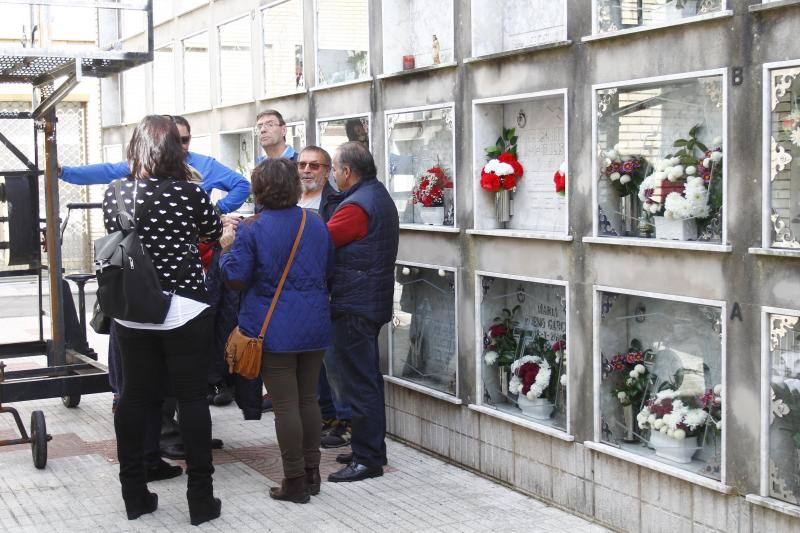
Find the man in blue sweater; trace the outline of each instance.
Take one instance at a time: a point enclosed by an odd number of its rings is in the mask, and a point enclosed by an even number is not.
[[[183,148],[186,154],[186,163],[202,176],[202,187],[209,195],[214,188],[228,193],[225,197],[218,201],[217,206],[223,214],[235,211],[244,203],[250,193],[250,184],[242,175],[221,164],[215,158],[188,151],[191,140],[191,130],[188,121],[180,116],[172,117],[180,134]],[[126,161],[116,163],[105,163],[88,165],[77,167],[64,167],[60,169],[59,178],[68,183],[79,185],[109,184],[114,180],[130,175],[130,170]]]
[[[257,115],[255,129],[258,136],[259,143],[264,151],[264,155],[259,155],[256,159],[256,165],[267,159],[285,158],[297,162],[298,154],[294,148],[286,143],[286,136],[287,128],[286,123],[279,111],[272,109],[268,109],[261,112]]]

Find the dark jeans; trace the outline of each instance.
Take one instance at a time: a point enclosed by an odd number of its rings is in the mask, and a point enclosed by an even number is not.
[[[349,405],[343,398],[334,395],[327,373],[326,366],[330,364],[330,359],[326,351],[325,361],[320,370],[320,375],[318,387],[318,396],[322,417],[329,420],[335,419],[338,420],[350,420],[351,416],[351,410]],[[329,347],[328,351],[332,350]]]
[[[379,354],[377,338],[380,331],[381,325],[356,315],[345,314],[333,317],[333,339],[332,348],[326,355],[326,368],[331,386],[335,395],[349,402],[351,410],[351,427],[352,431],[351,446],[356,462],[371,467],[381,467],[386,456],[385,437],[386,426],[383,376],[379,367]]]
[[[262,376],[273,403],[276,432],[281,454],[285,478],[289,479],[304,476],[306,468],[317,468],[320,462],[320,449],[321,417],[316,395],[319,373],[325,351],[321,350],[308,352],[264,352],[262,366]]]
[[[163,397],[164,383],[168,380],[177,398],[181,414],[179,422],[187,457],[187,498],[192,500],[212,497],[212,481],[211,422],[207,398],[207,351],[212,338],[213,315],[207,310],[183,326],[168,331],[142,330],[116,325],[124,380],[123,390],[114,418],[123,499],[139,498],[146,489],[146,473],[142,455],[147,423],[153,412],[159,409]]]

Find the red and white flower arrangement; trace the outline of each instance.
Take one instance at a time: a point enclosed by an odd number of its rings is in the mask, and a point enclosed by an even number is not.
[[[425,207],[439,207],[444,205],[444,190],[453,187],[453,183],[447,176],[446,171],[441,167],[435,166],[428,169],[415,179],[415,185],[412,191],[412,203],[416,204],[418,203]]]
[[[554,175],[553,179],[555,187],[555,192],[561,196],[565,196],[566,182],[566,175],[567,173],[566,162],[562,162],[559,168]]]
[[[526,396],[530,401],[541,397],[550,384],[551,374],[551,366],[543,357],[531,355],[526,355],[515,361],[511,366],[512,375],[509,384],[509,392],[516,393]]]
[[[673,389],[664,389],[651,398],[637,415],[637,421],[640,429],[651,429],[655,431],[659,431],[667,436],[676,440],[681,440],[687,437],[697,436],[705,426],[708,418],[708,412],[701,407],[699,399],[694,396],[681,396]]]
[[[496,145],[486,149],[488,162],[482,169],[480,183],[481,187],[488,192],[497,193],[503,189],[515,191],[518,180],[522,178],[524,169],[517,159],[515,128],[503,129],[502,135],[498,139]]]

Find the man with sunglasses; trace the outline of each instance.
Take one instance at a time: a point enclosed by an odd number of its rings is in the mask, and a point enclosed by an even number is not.
[[[182,146],[186,155],[186,163],[193,169],[197,171],[202,178],[201,186],[209,195],[212,189],[224,190],[228,194],[217,202],[217,206],[222,214],[232,212],[241,206],[248,197],[250,190],[250,184],[242,175],[221,164],[215,158],[189,151],[189,145],[191,141],[191,129],[187,120],[180,116],[170,116],[176,125],[180,135]],[[59,167],[59,178],[68,183],[80,185],[108,184],[117,179],[130,175],[130,171],[127,161],[116,163],[105,163],[88,165],[76,167]]]

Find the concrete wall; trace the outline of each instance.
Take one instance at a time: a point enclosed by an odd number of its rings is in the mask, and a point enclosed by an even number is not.
[[[592,33],[590,0],[568,0],[567,32],[572,45],[463,64],[471,55],[470,0],[454,0],[456,67],[386,78],[376,76],[383,71],[380,2],[370,2],[370,81],[263,101],[257,99],[261,85],[258,61],[254,59],[254,102],[190,114],[194,134],[212,133],[212,151],[219,152],[216,132],[251,126],[257,110],[271,106],[282,111],[287,121],[306,120],[308,144],[316,143],[315,119],[371,111],[371,145],[379,169],[384,168],[384,110],[456,101],[455,159],[460,170],[456,185],[458,234],[402,230],[399,256],[401,260],[459,268],[459,388],[464,405],[459,406],[392,384],[387,384],[388,429],[395,436],[534,495],[618,529],[630,531],[788,531],[800,529],[799,519],[745,502],[744,494],[759,492],[761,305],[796,309],[800,300],[799,257],[783,258],[749,254],[749,248],[761,244],[761,64],[767,62],[800,58],[800,9],[792,5],[758,13],[749,13],[753,0],[728,2],[734,16],[589,42],[580,39]],[[729,311],[738,303],[742,319],[727,317],[727,413],[725,437],[727,448],[727,482],[735,491],[731,496],[587,448],[581,442],[593,440],[592,288],[594,284],[727,301]],[[728,87],[728,134],[727,215],[729,252],[717,252],[588,244],[581,239],[592,234],[592,84],[729,67],[743,67],[744,83]],[[474,272],[478,270],[569,281],[571,315],[568,319],[570,408],[573,443],[467,409],[466,404],[476,403]],[[476,185],[471,128],[473,99],[563,88],[568,88],[569,194],[569,231],[572,242],[467,235],[473,219],[472,190]],[[252,1],[226,0],[196,10],[156,28],[156,43],[207,27],[252,9]],[[104,134],[105,145],[127,141],[132,126],[107,124]],[[313,34],[305,32],[305,83],[314,83]],[[305,0],[306,28],[313,28],[313,0]],[[212,76],[212,95],[216,95],[217,80]],[[212,42],[212,73],[216,53]]]

